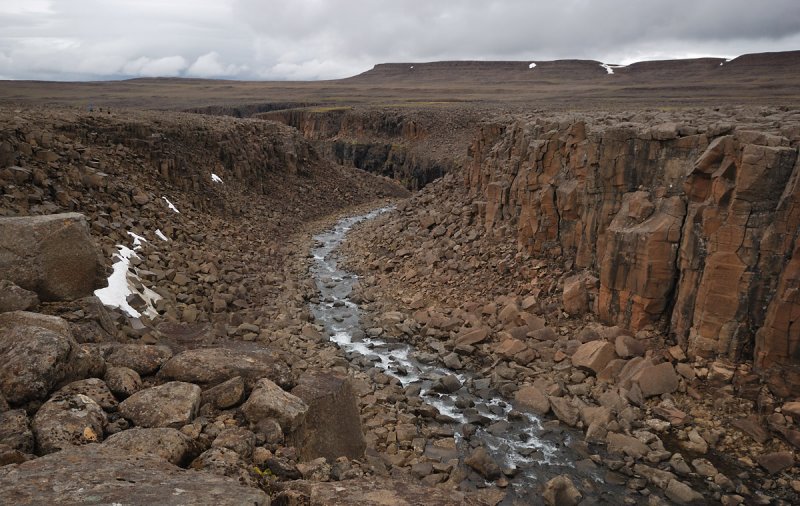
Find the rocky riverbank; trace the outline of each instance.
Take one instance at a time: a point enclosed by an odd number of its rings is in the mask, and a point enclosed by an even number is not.
[[[754,342],[739,332],[733,341],[709,331],[717,316],[732,310],[736,303],[702,298],[718,291],[720,258],[730,246],[710,220],[732,232],[740,208],[752,209],[738,234],[771,236],[791,207],[797,147],[796,120],[776,109],[759,115],[730,118],[684,115],[684,125],[665,115],[630,117],[624,126],[600,116],[527,119],[485,125],[474,141],[465,170],[431,184],[392,213],[354,231],[345,248],[349,268],[361,275],[355,297],[363,301],[376,335],[414,345],[418,352],[451,369],[479,372],[503,400],[543,418],[547,424],[580,429],[584,433],[577,445],[606,482],[624,485],[626,503],[790,504],[798,501],[800,483],[794,455],[800,441],[793,361],[776,358],[785,345],[760,345],[762,362],[753,363],[742,350]],[[739,252],[749,272],[764,272],[737,278],[737,283],[768,284],[793,275],[785,260],[760,264]],[[716,160],[739,171],[727,179],[727,193],[695,193],[713,152]],[[698,227],[677,225],[675,239],[670,236],[672,212],[689,194],[689,211]],[[786,190],[745,186],[751,176],[763,186],[789,180]],[[587,501],[596,496],[590,483],[573,483]],[[782,156],[758,158],[762,170],[747,153],[760,150]],[[756,215],[774,223],[767,228],[750,228]],[[722,188],[719,170],[710,177],[711,188]],[[464,429],[467,439],[482,425],[473,423]],[[696,303],[689,282],[701,282]],[[751,308],[753,317],[764,323],[764,313]],[[484,474],[504,486],[504,477]],[[774,364],[783,364],[783,374],[775,374]],[[694,325],[685,339],[686,320]],[[791,350],[792,335],[783,337]]]

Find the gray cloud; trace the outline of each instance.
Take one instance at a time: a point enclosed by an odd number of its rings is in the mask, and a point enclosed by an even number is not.
[[[343,77],[361,72],[380,62],[458,59],[544,60],[562,58],[583,58],[623,64],[645,59],[736,55],[753,52],[800,49],[800,1],[776,0],[760,3],[744,0],[674,0],[670,2],[645,2],[633,0],[426,0],[295,0],[291,1],[233,0],[0,0],[0,78],[77,80],[153,76],[222,77],[244,79],[310,79]]]

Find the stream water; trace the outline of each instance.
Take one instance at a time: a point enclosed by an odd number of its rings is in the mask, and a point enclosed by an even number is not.
[[[509,419],[513,406],[491,387],[489,379],[472,372],[450,370],[426,353],[406,344],[367,337],[361,325],[358,306],[349,298],[358,276],[338,268],[337,249],[353,226],[392,210],[384,207],[366,214],[342,219],[332,228],[314,237],[312,272],[320,293],[319,301],[312,303],[312,310],[317,322],[323,325],[331,340],[340,347],[353,364],[378,368],[386,374],[397,379],[403,387],[414,387],[425,402],[433,406],[452,423],[461,456],[467,455],[476,443],[483,445],[509,476],[510,484],[506,504],[541,504],[541,485],[556,475],[568,474],[577,485],[579,481],[598,492],[584,504],[617,504],[622,496],[615,493],[615,486],[604,483],[601,470],[588,459],[582,440],[582,433],[551,422],[547,423],[525,412]],[[451,393],[441,390],[441,378],[454,375],[462,387]],[[476,475],[471,477],[475,486],[481,487],[490,485]]]

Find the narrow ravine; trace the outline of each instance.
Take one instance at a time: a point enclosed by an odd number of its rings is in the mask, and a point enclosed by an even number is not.
[[[393,207],[385,207],[365,214],[342,219],[332,228],[315,236],[311,252],[314,262],[311,270],[320,294],[318,300],[312,301],[311,308],[317,323],[324,326],[330,340],[340,347],[353,365],[365,369],[375,367],[399,381],[406,391],[415,393],[451,421],[462,458],[470,453],[473,447],[484,446],[502,469],[509,482],[510,491],[505,502],[512,505],[518,500],[537,502],[541,500],[537,495],[541,485],[556,475],[566,474],[597,489],[596,503],[614,503],[616,486],[605,483],[602,472],[588,457],[589,453],[580,433],[553,422],[544,422],[532,414],[516,411],[492,386],[490,380],[474,372],[456,372],[445,367],[435,358],[404,343],[388,342],[376,337],[369,337],[362,327],[359,306],[349,298],[358,276],[339,267],[337,249],[353,226],[391,211]],[[472,480],[477,488],[490,485],[476,474]]]

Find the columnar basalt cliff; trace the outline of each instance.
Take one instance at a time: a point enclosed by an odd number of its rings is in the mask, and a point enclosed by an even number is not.
[[[593,119],[529,120],[485,125],[470,147],[465,179],[487,233],[515,237],[520,249],[533,255],[570,257],[577,268],[592,271],[600,280],[594,310],[602,321],[636,330],[661,322],[692,356],[725,357],[736,360],[754,358],[759,371],[770,376],[772,385],[782,391],[800,388],[798,331],[794,323],[798,311],[796,262],[798,178],[797,128],[784,127],[783,132],[761,125],[732,127],[732,123],[702,119],[681,123],[656,115],[647,122],[617,122],[613,126]]]

